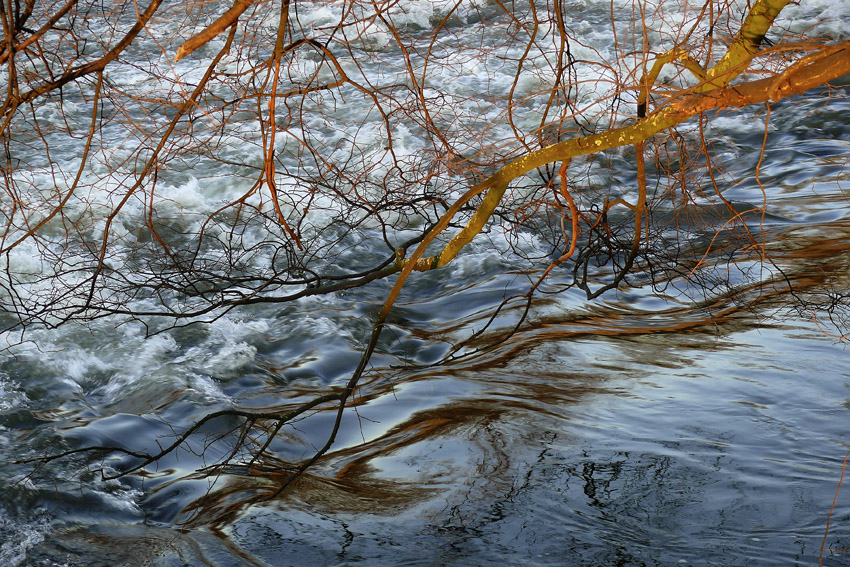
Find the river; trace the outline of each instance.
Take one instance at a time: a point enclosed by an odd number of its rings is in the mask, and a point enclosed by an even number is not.
[[[721,245],[693,249],[689,258],[721,273],[725,285],[704,294],[699,282],[680,277],[663,290],[644,277],[591,301],[576,288],[554,293],[570,281],[567,270],[548,279],[525,315],[525,302],[510,301],[484,334],[447,359],[453,347],[482,328],[504,298],[525,293],[541,268],[505,251],[511,236],[495,229],[477,240],[444,270],[413,275],[397,305],[330,452],[276,498],[266,499],[276,474],[206,476],[198,471],[229,448],[215,437],[233,423],[214,424],[190,444],[139,474],[105,481],[92,469],[119,470],[133,459],[114,455],[78,455],[39,466],[13,462],[68,447],[118,445],[135,450],[152,450],[211,411],[232,408],[283,410],[346,382],[356,367],[392,278],[360,288],[288,303],[243,306],[209,322],[148,335],[143,324],[116,316],[51,328],[32,326],[23,337],[7,332],[0,372],[0,566],[108,566],[550,565],[817,565],[850,565],[850,487],[839,491],[843,460],[850,450],[850,359],[824,306],[850,288],[850,84],[844,78],[825,103],[825,88],[772,106],[760,183],[752,176],[766,127],[763,109],[723,113],[711,120],[722,136],[714,150],[727,178],[739,180],[723,193],[732,201],[762,203],[778,222],[752,227],[771,261],[759,262],[750,255],[730,263]],[[283,429],[271,449],[282,461],[303,458],[322,443],[332,423],[330,412],[318,412]],[[213,199],[191,170],[175,175],[173,199],[211,211]],[[603,182],[616,183],[634,173],[614,158]],[[832,4],[810,3],[795,25],[815,20]],[[372,262],[374,249],[352,247],[352,264]],[[606,15],[608,2],[588,4],[586,17]],[[825,30],[840,37],[850,10],[843,9],[842,21]]]

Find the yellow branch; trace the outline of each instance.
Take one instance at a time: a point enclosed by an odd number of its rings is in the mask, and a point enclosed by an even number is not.
[[[532,170],[549,163],[640,142],[661,131],[681,123],[706,110],[717,110],[730,107],[741,107],[771,100],[775,101],[813,88],[850,72],[850,42],[845,42],[840,45],[806,57],[808,64],[794,68],[793,72],[711,91],[687,93],[652,113],[645,119],[631,125],[596,134],[560,142],[527,154],[508,164],[493,176],[502,179],[514,179]]]
[[[743,72],[757,52],[767,32],[780,12],[792,0],[758,0],[750,11],[741,28],[735,40],[718,63],[706,72],[706,82],[697,88],[697,92],[703,92],[727,86],[732,80]]]
[[[646,115],[647,102],[649,95],[649,91],[654,84],[664,65],[676,60],[682,62],[687,69],[691,71],[694,76],[702,82],[706,76],[706,71],[700,65],[687,51],[677,47],[658,57],[654,62],[653,66],[648,74],[644,76],[641,82],[641,87],[637,103],[638,111],[638,117],[642,118]]]
[[[503,167],[489,178],[472,188],[446,212],[432,231],[434,237],[427,240],[429,245],[439,232],[443,231],[460,208],[476,196],[487,191],[486,196],[466,226],[446,246],[436,257],[422,258],[423,247],[419,254],[407,259],[400,258],[397,265],[404,270],[412,262],[410,270],[425,271],[443,266],[455,258],[460,249],[478,234],[498,204],[510,181],[547,164],[618,147],[637,144],[660,132],[683,122],[704,111],[743,106],[777,100],[806,91],[850,72],[850,41],[804,57],[804,64],[795,66],[778,76],[704,92],[692,92],[672,100],[643,120],[631,125],[588,136],[566,140],[526,154]]]
[[[757,51],[766,33],[779,13],[791,0],[758,0],[747,17],[735,41],[717,65],[705,72],[705,81],[691,92],[668,101],[666,105],[634,124],[592,135],[563,141],[526,154],[504,166],[489,178],[473,187],[449,208],[418,246],[410,258],[404,258],[404,250],[397,251],[396,267],[400,273],[377,318],[376,330],[385,322],[407,279],[414,270],[425,271],[446,265],[481,231],[497,206],[511,181],[535,169],[550,163],[628,145],[635,145],[640,149],[645,139],[685,121],[706,110],[739,107],[783,98],[806,91],[850,72],[850,42],[831,47],[805,57],[778,76],[728,87],[729,82],[743,72]],[[465,227],[435,257],[423,258],[425,250],[446,228],[463,206],[485,191],[486,195]],[[637,211],[635,239],[640,239],[640,225],[645,196],[645,185],[640,184],[639,204],[630,207]],[[691,57],[679,52],[671,52],[669,58],[676,57],[698,76],[703,71]],[[653,71],[656,75],[660,70],[659,64]]]

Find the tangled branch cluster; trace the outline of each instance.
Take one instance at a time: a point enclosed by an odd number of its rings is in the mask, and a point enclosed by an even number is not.
[[[729,1],[670,10],[662,3],[637,2],[581,23],[572,20],[568,2],[418,2],[346,0],[337,3],[251,0],[182,3],[68,0],[54,4],[12,0],[0,3],[3,37],[0,47],[4,92],[0,115],[2,193],[0,197],[0,321],[6,332],[106,317],[140,320],[154,331],[216,318],[239,306],[334,293],[398,274],[353,377],[335,392],[279,414],[226,411],[211,415],[156,454],[133,454],[140,462],[121,474],[140,470],[182,443],[207,421],[224,416],[238,417],[233,450],[217,467],[243,463],[256,468],[266,458],[270,440],[296,416],[330,406],[338,418],[325,446],[292,470],[303,471],[331,448],[341,417],[367,366],[388,315],[411,271],[445,267],[482,231],[497,230],[536,274],[522,300],[530,301],[544,280],[557,272],[559,289],[581,288],[590,299],[644,277],[662,289],[678,280],[697,281],[708,296],[723,287],[717,264],[732,265],[743,255],[765,257],[766,242],[752,226],[765,224],[765,207],[729,202],[722,193],[725,183],[706,138],[711,124],[704,111],[780,100],[850,72],[850,46],[783,37],[769,47],[764,40],[788,0],[759,0],[742,16]],[[596,32],[613,36],[612,49],[601,52],[589,37]]]

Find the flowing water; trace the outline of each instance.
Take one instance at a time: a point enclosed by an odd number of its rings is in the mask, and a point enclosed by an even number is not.
[[[820,91],[773,107],[770,142],[762,167],[770,210],[780,222],[762,227],[773,264],[722,264],[731,288],[706,300],[691,300],[687,282],[662,294],[641,280],[589,302],[578,290],[537,296],[521,328],[493,348],[475,351],[475,341],[450,360],[434,365],[481,326],[504,298],[526,292],[533,278],[523,260],[501,253],[506,236],[493,231],[441,272],[416,274],[403,293],[331,451],[277,498],[266,499],[274,474],[205,476],[196,471],[228,450],[213,437],[234,424],[214,422],[188,446],[137,475],[104,481],[85,465],[119,470],[133,459],[113,455],[69,457],[38,468],[11,462],[59,449],[116,444],[132,450],[152,450],[208,413],[229,407],[283,409],[349,380],[391,281],[286,305],[258,305],[231,311],[212,323],[170,330],[147,338],[143,326],[106,317],[88,325],[29,330],[24,341],[4,350],[0,370],[0,566],[337,565],[815,565],[822,553],[825,565],[850,565],[850,492],[841,491],[830,515],[850,441],[850,358],[823,311],[795,311],[799,293],[850,290],[850,88],[845,80],[826,107]],[[751,176],[764,136],[764,114],[722,114],[713,122],[727,144],[718,157],[738,183],[725,194],[732,201],[762,202],[762,189]],[[323,443],[333,419],[323,411],[284,429],[271,449],[282,459],[302,459]],[[511,301],[494,323],[490,342],[519,320],[526,305]],[[775,277],[781,268],[794,284],[795,293]],[[543,291],[555,291],[562,282],[555,273]],[[183,190],[194,198],[198,183],[189,180]]]

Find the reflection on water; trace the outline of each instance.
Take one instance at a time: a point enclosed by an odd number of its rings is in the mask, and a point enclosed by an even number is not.
[[[776,263],[759,282],[701,304],[659,299],[648,286],[631,288],[589,305],[572,293],[543,297],[534,304],[522,329],[487,351],[475,350],[500,339],[524,309],[521,305],[505,307],[502,322],[440,366],[392,367],[403,362],[428,363],[446,354],[448,346],[481,326],[492,306],[528,280],[502,274],[470,290],[462,318],[425,316],[429,313],[451,313],[467,291],[437,291],[431,301],[401,305],[374,368],[364,380],[332,451],[276,499],[267,499],[290,473],[257,468],[210,478],[196,471],[231,448],[217,436],[238,424],[232,420],[212,423],[187,447],[137,476],[107,482],[85,471],[82,457],[50,464],[25,481],[19,466],[4,474],[0,554],[14,565],[341,565],[367,563],[401,565],[494,564],[563,565],[811,565],[817,558],[847,442],[850,366],[842,346],[825,337],[815,322],[785,317],[790,281],[799,295],[829,286],[846,289],[850,226],[840,219],[818,225],[796,224],[774,234],[767,245]],[[229,406],[286,409],[321,392],[356,364],[357,330],[328,341],[311,340],[271,324],[256,325],[241,349],[258,353],[239,371],[198,367],[191,353],[203,339],[190,334],[162,346],[172,358],[148,352],[153,382],[124,381],[102,366],[55,398],[42,392],[47,379],[17,384],[4,374],[7,405],[0,408],[3,448],[31,456],[57,442],[63,447],[117,443],[134,450],[151,450],[209,411]],[[304,457],[321,444],[333,421],[330,412],[318,412],[282,430],[273,454],[292,462]],[[840,495],[827,545],[840,551],[850,539],[850,503]],[[117,471],[133,461],[128,457],[98,456],[87,463]],[[827,550],[827,565],[850,565],[850,556]],[[316,304],[302,312],[317,321],[328,314],[326,306]],[[126,385],[123,397],[109,394],[116,382]],[[54,424],[58,437],[46,432],[43,423]],[[267,322],[272,309],[256,312]]]
[[[486,322],[494,305],[528,285],[525,274],[492,272],[480,285],[457,290],[436,280],[419,284],[431,297],[400,305],[374,364],[344,417],[335,448],[280,496],[268,499],[291,473],[262,467],[305,459],[322,443],[333,422],[332,412],[319,411],[283,429],[270,448],[279,461],[214,477],[196,471],[232,449],[226,433],[239,424],[231,418],[212,422],[184,448],[137,476],[104,482],[84,465],[120,470],[134,462],[127,456],[77,457],[53,463],[23,479],[31,469],[5,464],[0,512],[0,556],[12,565],[437,565],[462,564],[595,565],[810,565],[816,562],[847,442],[850,365],[842,347],[821,332],[830,312],[789,313],[789,298],[818,300],[823,289],[847,289],[850,227],[841,217],[784,226],[764,241],[771,263],[759,279],[703,301],[659,297],[648,285],[629,288],[589,304],[574,292],[543,296],[534,303],[518,333],[505,334],[524,312],[524,303],[508,304],[493,327],[440,364],[428,366]],[[291,317],[276,309],[260,307],[247,330],[222,336],[194,329],[146,344],[133,369],[114,363],[107,349],[83,365],[88,369],[55,381],[47,367],[24,383],[12,378],[37,366],[26,355],[6,363],[0,376],[5,405],[0,406],[0,439],[6,453],[24,457],[57,448],[118,443],[131,450],[153,450],[206,413],[231,406],[282,411],[316,395],[352,371],[368,320],[343,311],[336,320],[345,331],[332,333],[333,313],[327,304],[302,304],[296,315],[316,323],[293,329]],[[850,539],[850,503],[840,494],[828,540],[827,565],[850,564],[842,550]],[[243,361],[211,366],[208,360],[224,353]]]
[[[40,547],[46,559],[85,557],[83,564],[106,552],[123,564],[328,565],[373,561],[398,565],[493,564],[512,558],[515,563],[549,565],[652,565],[687,564],[784,565],[814,562],[845,446],[840,438],[847,415],[850,366],[837,348],[806,326],[753,325],[745,313],[732,334],[719,336],[709,324],[671,333],[645,329],[616,337],[575,335],[550,322],[546,339],[531,335],[530,345],[511,345],[512,355],[492,364],[432,370],[368,386],[374,391],[349,418],[339,447],[277,501],[256,501],[275,480],[231,475],[212,481],[165,469],[145,481],[147,494],[138,504],[148,523],[114,527],[115,517],[96,519],[91,505],[68,503],[82,512],[83,527],[72,523]],[[840,505],[834,517],[834,543],[850,535],[850,506]],[[183,534],[166,527],[177,519],[190,522]]]
[[[844,447],[835,437],[846,417],[850,366],[815,332],[799,336],[801,329],[760,327],[722,338],[708,332],[542,342],[496,368],[448,371],[451,378],[417,376],[412,387],[395,390],[400,408],[382,407],[381,396],[360,408],[361,420],[370,423],[408,416],[381,434],[335,452],[279,500],[240,506],[263,481],[232,476],[213,488],[204,513],[221,514],[227,521],[213,521],[223,542],[261,564],[329,565],[362,562],[420,565],[500,563],[509,556],[519,563],[550,565],[656,564],[785,565],[815,560]],[[849,507],[842,505],[836,514],[835,542],[847,537]],[[826,357],[834,363],[815,380],[811,369]]]

